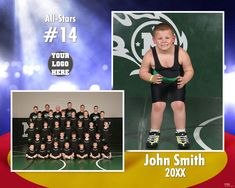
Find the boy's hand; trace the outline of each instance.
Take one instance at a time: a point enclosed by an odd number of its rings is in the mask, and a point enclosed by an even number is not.
[[[183,88],[186,83],[184,77],[178,76],[177,81],[177,88],[179,89]]]
[[[154,84],[161,84],[163,76],[159,74],[157,74],[153,76],[152,81]]]

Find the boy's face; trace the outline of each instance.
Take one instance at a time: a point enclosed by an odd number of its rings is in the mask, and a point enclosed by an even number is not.
[[[89,138],[89,134],[87,132],[85,135],[85,138]]]
[[[65,114],[65,111],[62,111],[62,116],[65,116],[66,112]]]
[[[56,107],[56,111],[60,112],[58,111],[60,111],[60,106],[58,104]]]
[[[40,134],[36,134],[35,137],[37,139],[41,138],[40,137]]]
[[[70,109],[72,108],[72,103],[67,103],[67,108]]]
[[[38,108],[36,107],[34,107],[33,110],[36,114],[38,112]]]
[[[67,127],[70,127],[70,121],[67,121],[66,124]]]
[[[47,140],[51,140],[52,137],[49,135],[47,136]]]
[[[47,129],[48,125],[45,121],[44,126],[45,129],[46,127]]]
[[[53,146],[54,144],[54,147],[58,147],[58,142],[54,142]]]
[[[106,128],[110,127],[109,126],[108,122],[104,122],[104,127]]]
[[[95,137],[96,139],[100,139],[100,134],[96,134]]]
[[[72,138],[75,139],[76,138],[76,134],[72,134]]]
[[[55,123],[55,127],[59,127],[59,122],[57,120]]]
[[[104,113],[102,113],[104,112],[100,113],[101,118],[105,117],[104,116]]]
[[[84,113],[85,118],[86,117],[88,116],[88,112],[86,110]]]
[[[83,150],[84,149],[84,145],[82,144],[78,146],[81,148],[79,149]]]
[[[97,148],[97,143],[93,143],[93,147],[96,148]]]
[[[104,150],[107,150],[108,148],[107,144],[106,146],[105,144],[103,147]]]
[[[49,113],[49,116],[53,117],[53,112],[51,110]]]
[[[98,106],[94,107],[94,112],[98,112],[98,107],[96,107]]]
[[[82,127],[82,122],[79,121],[78,124],[79,127]]]
[[[83,111],[85,110],[85,106],[83,105],[80,106],[80,111],[84,112]]]
[[[60,134],[60,138],[64,138],[64,133],[62,131]]]
[[[175,37],[171,30],[158,30],[160,31],[156,31],[154,36],[153,39],[153,40],[157,47],[161,50],[167,50],[174,44],[175,38]]]
[[[30,145],[29,148],[32,152],[34,149],[34,145]]]
[[[42,114],[40,113],[38,113],[38,117],[41,118],[42,116]]]
[[[76,113],[74,112],[72,112],[71,116],[72,114],[72,117],[75,117]]]
[[[93,122],[90,122],[89,125],[90,128],[93,128],[94,126]]]
[[[65,146],[66,149],[69,148],[69,143],[67,142],[66,141]]]
[[[45,149],[45,144],[43,144],[39,147],[43,150]]]
[[[31,129],[34,128],[34,124],[32,123],[31,122],[29,126]]]
[[[50,107],[51,106],[47,105],[45,107],[45,111],[49,111]]]

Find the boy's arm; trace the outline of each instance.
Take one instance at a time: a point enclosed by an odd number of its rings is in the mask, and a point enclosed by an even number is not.
[[[194,70],[189,56],[188,53],[181,48],[180,49],[180,53],[179,60],[181,63],[183,68],[184,74],[184,76],[183,77],[179,76],[178,79],[178,86],[179,90],[181,88],[191,80],[194,74]]]
[[[161,79],[163,77],[159,74],[155,75],[152,75],[149,71],[151,68],[151,62],[152,54],[150,50],[144,55],[142,62],[139,74],[140,78],[144,80],[145,81],[147,81],[155,84],[159,84],[161,83]]]

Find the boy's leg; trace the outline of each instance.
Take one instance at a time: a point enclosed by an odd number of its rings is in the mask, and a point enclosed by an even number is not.
[[[174,119],[176,130],[176,137],[179,149],[188,149],[189,147],[189,143],[186,131],[186,115],[185,106],[184,102],[180,101],[175,101],[171,103],[171,106],[174,113]]]
[[[163,118],[163,113],[165,109],[166,105],[166,103],[164,102],[155,102],[157,103],[152,103],[151,119],[151,129],[154,130],[160,130]]]
[[[185,106],[184,102],[180,101],[175,101],[171,103],[171,105],[174,115],[174,120],[176,129],[184,129],[185,131],[186,121],[186,117]]]
[[[151,130],[150,130],[148,138],[146,143],[146,147],[149,148],[156,148],[158,145],[159,138],[160,134],[160,130],[163,118],[163,114],[166,106],[166,103],[164,102],[154,102],[156,103],[152,103],[151,120]]]

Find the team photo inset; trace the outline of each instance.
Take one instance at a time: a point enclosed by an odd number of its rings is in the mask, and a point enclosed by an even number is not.
[[[123,171],[123,91],[107,92],[26,92],[12,91],[12,171],[54,171],[59,170],[70,171],[105,171]]]

